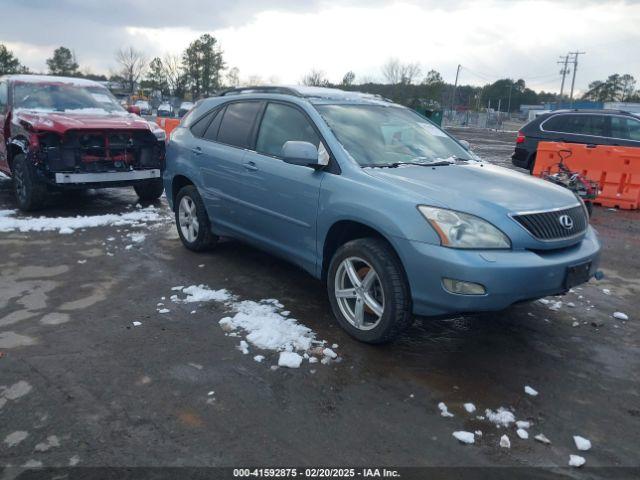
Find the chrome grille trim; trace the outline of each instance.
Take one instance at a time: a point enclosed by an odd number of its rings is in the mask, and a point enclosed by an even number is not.
[[[582,205],[580,204],[572,207],[555,209],[546,211],[522,212],[509,215],[535,238],[542,241],[566,240],[583,234],[587,229],[589,223],[586,211]],[[559,220],[562,215],[568,215],[573,222],[573,226],[570,230],[561,225]]]

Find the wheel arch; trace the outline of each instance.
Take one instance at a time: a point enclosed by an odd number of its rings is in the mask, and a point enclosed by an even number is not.
[[[179,191],[186,186],[193,185],[195,186],[195,184],[189,177],[180,174],[173,177],[171,187],[171,195],[172,203],[175,209],[175,200],[177,196]]]

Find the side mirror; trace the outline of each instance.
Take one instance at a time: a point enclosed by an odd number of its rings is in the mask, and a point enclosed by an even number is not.
[[[127,107],[127,111],[130,113],[136,114],[137,115],[141,115],[141,112],[140,107],[139,107],[135,105],[130,105]]]
[[[470,143],[468,141],[464,140],[459,140],[459,142],[465,150],[470,150]]]
[[[282,148],[282,156],[285,162],[297,165],[319,168],[326,166],[328,163],[328,155],[322,144],[320,148],[318,148],[310,142],[298,141],[287,141]]]

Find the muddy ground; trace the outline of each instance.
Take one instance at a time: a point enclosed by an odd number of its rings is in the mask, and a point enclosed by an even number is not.
[[[211,252],[197,255],[181,247],[165,203],[158,202],[168,218],[149,226],[95,227],[64,236],[56,232],[0,232],[0,466],[236,466],[349,465],[531,467],[579,478],[585,467],[639,467],[640,449],[640,213],[596,208],[593,222],[604,242],[602,265],[605,279],[587,284],[564,297],[558,311],[540,302],[518,305],[500,313],[445,320],[419,320],[401,339],[390,345],[375,347],[358,343],[346,335],[333,320],[322,284],[286,262],[231,240]],[[270,368],[277,363],[277,354],[266,352],[262,364],[237,349],[238,338],[227,336],[217,321],[228,314],[223,304],[172,304],[168,300],[174,286],[195,284],[227,289],[242,299],[276,298],[301,322],[337,348],[338,360],[326,365],[305,363],[298,369]],[[137,201],[129,190],[105,190],[84,195],[53,198],[51,208],[40,214],[48,217],[129,212]],[[454,133],[471,142],[473,149],[490,160],[508,166],[515,134],[458,128]],[[511,408],[517,419],[531,421],[528,440],[519,439],[514,426],[500,428],[475,416],[500,407]],[[0,209],[15,209],[9,181],[0,179]],[[482,431],[473,445],[463,445],[451,436],[455,430]],[[581,454],[588,462],[582,470],[563,470],[572,454]],[[572,435],[580,435],[592,441],[591,451],[578,452]],[[126,249],[130,232],[147,232],[147,239]],[[623,470],[591,470],[594,476],[622,476]],[[438,402],[445,402],[453,417],[441,417]],[[552,441],[548,446],[532,439],[541,432]],[[512,448],[500,448],[499,439],[507,433]],[[158,302],[170,305],[170,313],[158,314]],[[612,318],[615,311],[627,313],[628,322]],[[538,397],[524,394],[524,385],[535,387]],[[473,402],[478,411],[469,415],[462,406]]]

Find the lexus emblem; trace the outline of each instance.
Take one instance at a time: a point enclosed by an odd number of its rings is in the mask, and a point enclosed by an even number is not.
[[[570,216],[565,214],[558,217],[558,220],[561,226],[568,230],[570,230],[573,228],[574,224],[573,220]]]

